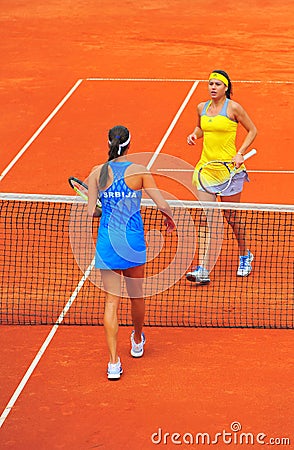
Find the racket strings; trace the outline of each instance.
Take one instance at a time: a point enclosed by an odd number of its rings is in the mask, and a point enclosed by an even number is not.
[[[85,183],[74,177],[70,177],[68,180],[70,185],[76,193],[82,197],[83,199],[87,201],[88,199],[88,187]],[[98,208],[99,210],[103,207],[102,206],[100,198],[97,198],[97,203],[96,208]]]
[[[234,163],[226,163],[214,161],[208,163],[204,166],[203,166],[199,172],[199,180],[202,186],[206,188],[219,186],[230,182],[231,174],[234,169]]]

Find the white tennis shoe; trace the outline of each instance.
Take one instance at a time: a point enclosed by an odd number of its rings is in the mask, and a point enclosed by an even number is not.
[[[202,266],[197,266],[194,270],[187,273],[186,276],[187,280],[189,280],[189,281],[201,284],[206,284],[210,282],[209,273],[207,269]]]
[[[245,277],[249,275],[251,273],[252,269],[251,262],[253,261],[254,257],[252,253],[248,250],[248,251],[247,255],[241,256],[239,256],[239,266],[237,272],[237,276]]]
[[[118,380],[123,372],[123,370],[121,364],[120,358],[118,358],[118,362],[113,364],[109,362],[108,364],[107,375],[109,380]]]
[[[131,355],[136,358],[142,357],[144,352],[144,347],[146,340],[145,335],[143,332],[141,335],[141,342],[137,344],[134,340],[134,337],[135,331],[132,331],[131,336]]]

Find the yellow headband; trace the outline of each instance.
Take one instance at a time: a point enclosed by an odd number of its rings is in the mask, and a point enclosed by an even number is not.
[[[209,77],[209,81],[211,79],[216,79],[221,81],[228,87],[229,82],[227,78],[224,76],[216,72],[212,72]]]

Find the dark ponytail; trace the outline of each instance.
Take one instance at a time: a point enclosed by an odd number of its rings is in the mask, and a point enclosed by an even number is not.
[[[224,71],[222,70],[214,70],[213,73],[218,73],[225,77],[228,81],[228,86],[226,92],[226,97],[230,99],[233,94],[232,85],[229,75]]]
[[[120,126],[116,126],[109,130],[108,137],[109,150],[108,155],[108,161],[103,165],[100,173],[99,182],[99,189],[103,189],[106,186],[108,178],[108,169],[109,161],[113,160],[123,155],[129,147],[130,143],[130,135],[129,131],[126,127],[118,125]]]

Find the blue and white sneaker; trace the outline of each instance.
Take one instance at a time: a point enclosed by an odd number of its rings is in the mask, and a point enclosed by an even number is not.
[[[134,340],[134,337],[135,331],[132,331],[131,336],[131,355],[136,358],[142,357],[144,352],[144,346],[146,341],[144,332],[141,335],[141,342],[137,344]]]
[[[251,272],[252,270],[251,262],[253,261],[254,257],[252,253],[248,250],[248,251],[247,255],[241,256],[239,256],[239,261],[240,259],[239,266],[237,272],[237,276],[247,277]]]
[[[121,364],[120,358],[118,358],[118,362],[113,364],[109,362],[108,364],[107,375],[109,380],[118,380],[123,372],[123,370]]]
[[[187,280],[189,280],[189,281],[201,284],[206,284],[210,282],[209,273],[207,269],[202,266],[197,266],[194,270],[187,273],[186,276]]]

